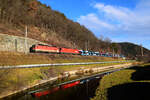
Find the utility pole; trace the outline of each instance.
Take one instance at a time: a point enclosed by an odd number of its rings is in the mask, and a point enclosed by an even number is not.
[[[87,50],[89,50],[89,40],[87,40]]]
[[[88,50],[88,41],[89,43],[88,39],[85,43],[85,48],[87,52]]]
[[[114,51],[114,47],[113,49],[113,58],[115,54]]]
[[[141,56],[145,55],[143,53],[143,48],[141,43],[140,47],[141,45]]]
[[[87,51],[87,43],[85,41],[85,51]]]
[[[27,26],[25,26],[25,54],[27,54],[27,35],[28,31]]]

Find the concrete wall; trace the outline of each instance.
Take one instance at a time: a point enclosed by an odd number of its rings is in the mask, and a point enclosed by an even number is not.
[[[0,51],[5,51],[20,52],[29,52],[29,48],[34,44],[45,44],[45,43],[32,39],[28,38],[26,39],[27,41],[27,48],[26,50],[25,42],[25,38],[24,37],[14,36],[5,34],[1,34],[0,32]]]

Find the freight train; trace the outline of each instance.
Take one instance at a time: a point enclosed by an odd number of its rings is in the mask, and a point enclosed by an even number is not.
[[[67,48],[62,47],[62,48],[54,46],[39,44],[35,44],[37,45],[33,45],[30,49],[30,52],[38,53],[41,52],[39,53],[44,53],[59,54],[72,54],[76,55],[89,56],[98,56],[109,57],[113,57],[124,58],[124,56],[123,55],[108,53],[107,51],[106,53],[102,52],[86,51],[77,49]]]

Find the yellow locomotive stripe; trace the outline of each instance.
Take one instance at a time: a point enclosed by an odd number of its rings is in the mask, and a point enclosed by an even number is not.
[[[39,49],[35,49],[35,51],[39,51],[48,52],[59,52],[59,50],[47,50]]]

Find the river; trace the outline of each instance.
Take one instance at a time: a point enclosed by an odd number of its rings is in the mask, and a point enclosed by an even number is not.
[[[3,100],[90,100],[90,98],[92,98],[95,94],[95,92],[98,86],[99,86],[100,78],[96,78],[89,81],[90,80],[88,80],[82,84],[79,84],[73,87],[65,89],[66,90],[62,90],[62,89],[58,91],[48,95],[42,96],[38,98],[34,97],[29,94],[27,94],[21,93],[14,96],[8,97],[10,98],[6,98]],[[44,86],[40,87],[37,89],[42,89],[43,87]],[[52,85],[50,84],[46,84],[46,86]]]

